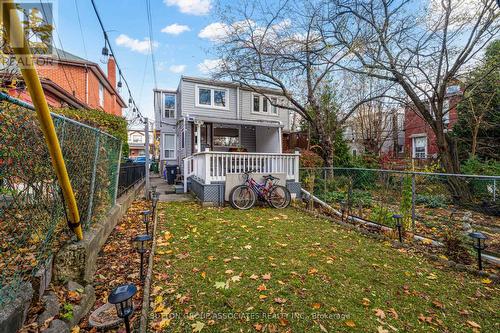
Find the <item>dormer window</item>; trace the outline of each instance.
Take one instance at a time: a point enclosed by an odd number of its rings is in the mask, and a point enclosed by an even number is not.
[[[452,95],[456,94],[460,92],[460,86],[458,85],[451,85],[446,88],[446,95]]]

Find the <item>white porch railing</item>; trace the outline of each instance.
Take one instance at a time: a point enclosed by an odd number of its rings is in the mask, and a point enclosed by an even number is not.
[[[213,182],[225,181],[227,173],[241,173],[245,171],[255,170],[258,173],[285,173],[287,180],[299,181],[299,160],[300,154],[297,152],[293,154],[257,153],[216,152],[210,151],[196,153],[191,156],[184,159],[184,190],[187,191],[187,179],[192,176],[196,177],[205,184],[210,184]]]

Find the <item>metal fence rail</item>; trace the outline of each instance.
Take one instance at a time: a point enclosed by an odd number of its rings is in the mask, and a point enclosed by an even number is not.
[[[490,238],[488,242],[490,252],[500,254],[500,205],[498,194],[499,176],[464,175],[353,168],[302,168],[301,173],[301,181],[304,188],[335,208],[365,220],[392,227],[394,226],[393,214],[398,213],[403,215],[403,223],[406,230],[418,234],[435,239],[442,239],[447,227],[451,224],[465,235],[472,230],[484,231]],[[459,197],[453,184],[460,184]]]
[[[145,164],[124,164],[126,165],[121,165],[119,173],[118,192],[118,197],[125,193],[129,189],[136,184],[145,177]]]
[[[34,112],[26,107],[1,101],[0,106],[0,305],[10,298],[15,297],[16,287],[24,280],[28,280],[37,270],[71,235],[66,225],[65,207],[44,139]],[[82,227],[86,229],[94,222],[103,217],[115,203],[117,191],[118,170],[121,148],[120,140],[99,130],[58,115],[51,114],[54,122],[71,182],[74,190],[81,218]]]

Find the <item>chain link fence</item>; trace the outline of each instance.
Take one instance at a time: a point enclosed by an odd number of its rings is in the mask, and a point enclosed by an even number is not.
[[[302,168],[301,173],[302,187],[338,210],[355,217],[390,227],[396,226],[392,214],[403,214],[403,226],[407,231],[441,241],[447,228],[452,223],[465,235],[473,230],[483,231],[488,237],[488,251],[500,255],[500,207],[499,194],[500,176],[463,175],[352,168]]]
[[[18,100],[17,105],[4,101],[0,103],[0,305],[15,296],[17,289],[23,281],[29,280],[60,246],[73,235],[67,226],[66,214],[61,193],[46,144],[35,112]],[[52,116],[68,172],[76,198],[83,228],[87,229],[96,221],[102,218],[114,204],[117,196],[118,172],[121,148],[120,140],[101,131],[70,119],[54,114]]]

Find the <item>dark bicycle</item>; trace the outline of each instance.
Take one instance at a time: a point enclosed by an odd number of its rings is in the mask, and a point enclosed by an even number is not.
[[[254,206],[257,200],[267,202],[272,207],[279,209],[289,207],[291,200],[291,195],[289,191],[286,187],[276,184],[279,178],[269,175],[263,176],[264,180],[264,184],[260,184],[250,175],[256,171],[254,170],[242,173],[245,179],[244,184],[234,187],[229,194],[229,200],[232,207],[241,210],[247,210]]]

